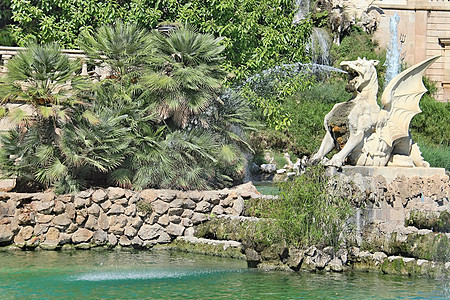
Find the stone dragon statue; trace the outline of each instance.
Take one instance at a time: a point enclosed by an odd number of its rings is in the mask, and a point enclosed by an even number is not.
[[[381,100],[382,108],[377,103],[378,86],[377,73],[375,67],[379,61],[358,58],[358,60],[341,62],[341,67],[349,73],[349,83],[347,87],[353,94],[353,98],[343,103],[336,104],[330,112],[325,116],[324,123],[326,134],[317,153],[312,156],[311,163],[318,163],[335,147],[340,151],[324,164],[330,166],[340,167],[347,161],[350,165],[367,166],[404,166],[429,167],[428,163],[424,160],[418,147],[413,141],[409,134],[409,127],[411,119],[420,112],[419,103],[422,96],[427,90],[422,81],[422,77],[425,71],[440,56],[435,56],[406,69],[391,80],[384,91]]]

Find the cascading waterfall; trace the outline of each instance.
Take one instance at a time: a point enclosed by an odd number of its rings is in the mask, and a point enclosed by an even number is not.
[[[308,50],[311,55],[313,64],[314,63],[325,65],[330,65],[330,49],[331,41],[327,32],[324,28],[320,28],[314,27],[312,30],[309,42],[307,46]],[[295,0],[296,13],[293,19],[294,24],[298,23],[307,18],[310,11],[310,0]]]
[[[387,53],[386,58],[385,66],[387,66],[385,78],[385,85],[387,85],[394,77],[400,73],[401,69],[400,55],[401,51],[401,47],[398,41],[398,33],[397,29],[400,18],[397,13],[393,13],[395,14],[390,18],[390,39]]]
[[[306,19],[310,9],[310,0],[296,0],[295,2],[295,6],[297,10],[293,20],[293,24],[298,23],[302,20]]]
[[[331,41],[327,32],[324,28],[320,28],[314,27],[311,34],[310,41],[309,46],[308,44],[308,49],[312,57],[312,62],[323,65],[331,65],[330,53],[330,49]]]

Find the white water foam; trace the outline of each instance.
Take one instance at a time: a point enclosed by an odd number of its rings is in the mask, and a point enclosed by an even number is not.
[[[102,281],[125,280],[143,280],[154,279],[175,278],[179,278],[191,276],[195,276],[212,274],[234,272],[239,272],[239,270],[207,270],[201,271],[197,270],[193,271],[177,270],[154,270],[148,271],[126,270],[117,271],[94,272],[77,275],[70,276],[68,280],[71,281]]]

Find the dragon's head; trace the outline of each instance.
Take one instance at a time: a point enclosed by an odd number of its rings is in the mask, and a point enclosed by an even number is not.
[[[349,79],[349,83],[346,88],[348,92],[352,92],[357,93],[362,91],[373,79],[377,80],[377,73],[375,67],[380,61],[374,60],[370,60],[358,58],[357,60],[353,61],[344,61],[340,63],[342,69],[348,72]]]

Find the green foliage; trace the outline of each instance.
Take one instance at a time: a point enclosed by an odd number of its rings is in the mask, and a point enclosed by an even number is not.
[[[80,113],[84,109],[79,106],[71,122],[61,122],[57,119],[49,119],[39,118],[27,126],[25,130],[19,127],[11,130],[1,137],[0,164],[1,162],[3,176],[17,176],[22,179],[38,183],[44,188],[52,187],[57,192],[74,192],[87,187],[88,181],[95,172],[105,173],[120,165],[129,142],[126,138],[127,128],[119,127],[120,118],[106,115],[99,117],[100,121],[94,125],[86,121]]]
[[[155,54],[150,58],[149,67],[142,79],[142,83],[149,92],[149,97],[156,103],[160,118],[164,120],[169,119],[178,127],[185,127],[189,118],[205,109],[217,95],[226,74],[219,66],[223,60],[222,54],[224,47],[220,45],[220,39],[208,34],[197,33],[194,29],[187,25],[170,32],[168,35],[157,33],[153,35],[153,47],[155,47]]]
[[[67,55],[61,53],[59,47],[55,44],[49,44],[41,45],[31,44],[26,50],[18,53],[8,64],[8,75],[2,87],[2,96],[5,101],[12,101],[16,100],[25,101],[41,111],[42,116],[46,114],[45,107],[52,105],[61,105],[66,102],[75,100],[78,92],[88,89],[88,81],[83,77],[76,75],[76,71],[81,67],[78,61],[70,61]]]
[[[275,152],[274,155],[274,162],[276,165],[278,170],[279,169],[284,168],[284,167],[287,163],[287,161],[282,153]]]
[[[345,82],[338,79],[315,85],[303,91],[298,92],[293,96],[287,99],[285,106],[287,110],[296,111],[292,115],[292,123],[289,129],[289,133],[291,137],[295,142],[297,146],[297,153],[309,155],[315,152],[319,147],[325,132],[323,122],[325,116],[332,108],[337,103],[346,101],[351,98],[351,95],[345,91]]]
[[[151,214],[153,210],[151,205],[152,204],[146,201],[142,200],[138,202],[136,206],[137,206],[137,210],[144,213]]]
[[[73,0],[69,1],[49,0],[37,1],[39,0],[10,0],[11,4],[12,16],[13,23],[9,25],[12,29],[12,32],[19,45],[24,46],[30,41],[34,40],[45,43],[57,41],[63,46],[68,48],[72,48],[76,47],[76,40],[79,34],[84,30],[91,30],[105,24],[111,24],[117,19],[121,19],[127,22],[131,22],[154,28],[159,21],[163,14],[163,10],[170,10],[177,2],[172,0],[160,1],[141,0],[121,1]]]
[[[439,102],[431,96],[437,91],[435,84],[426,77],[424,79],[424,83],[428,91],[422,98],[420,102],[421,113],[417,114],[412,120],[410,126],[410,132],[412,137],[418,144],[425,160],[433,167],[440,167],[449,170],[450,166],[450,103]]]
[[[268,128],[274,129],[280,131],[288,131],[292,123],[293,111],[287,109],[286,104],[287,99],[296,93],[305,90],[313,84],[313,77],[302,65],[296,64],[294,65],[287,65],[267,70],[262,73],[251,77],[245,81],[243,86],[239,88],[242,97],[254,106],[260,114],[260,119],[265,122]]]
[[[267,129],[266,129],[253,133],[250,138],[250,143],[252,147],[256,153],[255,157],[262,157],[265,149],[270,149],[281,152],[284,151],[288,151],[293,153],[297,153],[298,148],[294,140],[291,136],[284,132],[277,131],[272,129]],[[268,162],[262,161],[259,164]],[[254,162],[258,163],[257,161]]]
[[[8,64],[8,73],[5,81],[2,85],[3,96],[3,102],[24,102],[30,105],[32,115],[19,108],[5,112],[10,122],[18,125],[1,138],[0,160],[3,176],[18,176],[20,181],[29,181],[37,183],[44,188],[53,187],[58,191],[74,191],[84,187],[87,174],[94,171],[104,172],[115,165],[115,155],[110,151],[115,151],[110,142],[118,136],[122,129],[112,133],[101,128],[94,128],[100,131],[92,136],[87,135],[82,138],[81,134],[92,129],[87,123],[85,116],[89,115],[81,95],[89,86],[87,79],[75,74],[79,67],[79,62],[70,61],[68,57],[60,52],[58,46],[54,44],[39,45],[31,44],[28,49],[17,54]],[[79,118],[76,126],[71,122]],[[99,142],[97,134],[104,139]],[[114,124],[113,119],[107,122]]]
[[[214,34],[224,37],[225,53],[227,58],[225,67],[227,71],[234,73],[239,80],[256,72],[284,63],[304,62],[308,60],[306,49],[307,40],[311,29],[311,21],[307,20],[299,24],[293,24],[293,18],[296,10],[294,1],[286,0],[265,0],[261,1],[245,0],[216,1],[212,0],[196,0],[192,1],[182,1],[177,18],[183,22],[188,22],[194,25],[202,31]]]
[[[368,34],[363,31],[357,30],[357,28],[354,28],[349,35],[344,37],[339,45],[333,45],[331,52],[331,54],[336,65],[339,65],[341,61],[355,60],[359,57],[365,57],[369,60],[374,59],[378,60],[385,55],[376,51],[378,45],[371,35]],[[380,62],[384,63],[384,60]]]
[[[120,78],[122,75],[139,76],[135,73],[141,71],[142,67],[146,59],[153,49],[149,32],[145,29],[133,23],[125,24],[118,20],[114,26],[103,25],[94,32],[86,30],[82,32],[78,39],[78,43],[81,49],[85,51],[93,64],[105,64],[111,67],[113,72],[111,76]]]
[[[428,94],[425,94],[420,101],[420,105],[422,112],[418,114],[412,119],[410,129],[412,137],[419,143],[419,145],[425,144],[436,147],[450,147],[450,103],[438,102]]]
[[[109,1],[81,0],[60,1],[56,0],[9,0],[4,4],[6,12],[11,11],[11,18],[6,21],[10,29],[9,32],[21,47],[34,40],[44,43],[58,41],[63,47],[72,48],[77,47],[76,40],[81,32],[90,31],[103,25],[109,25],[120,19],[127,23],[134,23],[151,30],[162,21],[189,23],[198,28],[201,32],[218,35],[224,38],[222,43],[225,47],[226,60],[223,65],[227,71],[235,74],[238,80],[246,76],[281,63],[304,62],[308,60],[306,46],[312,23],[309,19],[299,24],[293,24],[293,18],[296,11],[294,1],[286,0],[265,0],[261,1],[247,0],[216,1],[212,0],[180,0],[133,0],[127,1],[113,0]]]
[[[7,46],[12,46],[15,44],[14,39],[12,35],[11,28],[7,27],[6,26],[11,23],[12,10],[11,9],[11,1],[9,0],[4,0],[0,2],[0,45]]]
[[[435,146],[425,143],[420,143],[419,141],[419,146],[423,157],[425,161],[429,162],[431,167],[445,168],[446,170],[450,170],[450,146],[445,146],[443,145],[439,146]]]
[[[314,13],[311,17],[312,17],[313,26],[316,27],[325,27],[328,25],[329,19],[329,12],[326,10],[322,10],[322,11]]]
[[[331,193],[329,184],[330,178],[326,175],[323,167],[317,166],[307,170],[305,174],[297,177],[293,180],[279,185],[280,190],[279,199],[259,201],[250,205],[249,214],[272,219],[271,225],[259,227],[259,230],[266,238],[269,243],[286,241],[288,244],[306,247],[310,245],[317,245],[322,246],[329,245],[338,246],[339,237],[346,227],[346,220],[352,215],[352,208],[349,200],[336,196]]]

